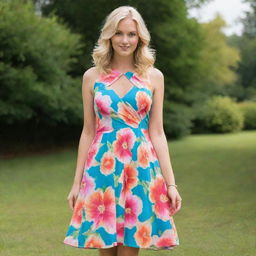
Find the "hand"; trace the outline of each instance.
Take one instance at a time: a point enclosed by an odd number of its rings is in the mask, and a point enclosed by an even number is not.
[[[67,198],[69,207],[73,210],[74,210],[75,202],[76,204],[77,197],[79,193],[80,185],[74,184],[73,184],[72,188]]]
[[[173,186],[169,186],[167,189],[167,194],[169,198],[171,201],[171,206],[172,210],[171,211],[171,215],[174,215],[175,214],[180,210],[181,206],[181,201],[182,199],[179,194],[177,188]]]

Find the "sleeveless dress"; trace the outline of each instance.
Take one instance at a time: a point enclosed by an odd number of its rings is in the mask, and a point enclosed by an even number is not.
[[[96,134],[88,150],[79,192],[68,229],[64,240],[64,244],[80,248],[96,249],[113,247],[118,245],[157,250],[164,249],[169,250],[180,244],[172,214],[171,202],[167,195],[167,187],[162,174],[156,153],[149,136],[148,127],[152,98],[152,91],[136,73],[129,71],[125,73],[112,69],[108,75],[101,75],[94,85],[94,109],[96,117]],[[132,86],[126,94],[122,97],[113,89],[109,86],[115,82],[123,74],[131,82]]]

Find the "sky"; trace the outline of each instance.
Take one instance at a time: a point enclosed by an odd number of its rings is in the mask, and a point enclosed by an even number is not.
[[[238,19],[245,16],[245,11],[249,11],[251,9],[250,8],[249,4],[243,2],[243,0],[213,0],[206,4],[202,5],[201,8],[197,9],[193,9],[189,10],[189,16],[197,18],[199,22],[207,22],[213,19],[214,19],[216,12],[219,12],[226,22],[227,23],[227,27],[223,29],[223,32],[227,35],[235,34],[240,35],[241,35],[243,27],[241,22]]]

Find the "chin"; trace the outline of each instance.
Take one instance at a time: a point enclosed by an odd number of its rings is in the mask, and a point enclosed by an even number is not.
[[[131,51],[127,52],[122,52],[118,51],[117,53],[121,56],[128,56],[133,54],[135,52]]]

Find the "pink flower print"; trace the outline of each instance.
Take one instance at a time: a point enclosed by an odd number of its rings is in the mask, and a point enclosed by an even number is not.
[[[94,191],[95,185],[94,178],[89,175],[87,171],[84,171],[81,183],[80,190],[80,194],[82,197],[88,195],[93,189]]]
[[[98,151],[99,150],[100,136],[96,134],[95,138],[93,139],[92,143],[89,148],[87,154],[87,156],[85,164],[85,170],[87,170],[92,164],[92,162]]]
[[[104,192],[100,189],[92,193],[88,199],[85,203],[85,207],[86,215],[88,221],[93,221],[93,225],[92,229],[96,229],[99,227],[103,227],[106,231],[107,232],[113,234],[115,233],[116,229],[115,224],[116,226],[115,218],[116,220],[115,203],[115,193],[112,187],[108,187]]]
[[[141,120],[140,116],[138,115],[137,111],[136,111],[129,105],[125,102],[119,102],[118,105],[118,114],[125,122],[126,123],[131,126],[135,128],[137,128]]]
[[[156,235],[155,235],[152,237],[153,243],[154,244],[158,247],[168,247],[175,246],[176,244],[176,236],[173,230],[167,229],[169,230],[165,230],[160,236]]]
[[[73,211],[71,222],[71,226],[72,225],[77,228],[81,225],[82,219],[82,211],[84,207],[84,200],[79,198],[80,197],[78,197],[75,204]]]
[[[64,243],[70,245],[77,247],[78,245],[78,240],[73,238],[73,236],[67,236],[66,238],[65,236]]]
[[[153,183],[150,187],[150,199],[154,204],[154,208],[155,212],[158,217],[159,218],[163,220],[169,220],[170,218],[170,211],[171,205],[170,200],[167,195],[167,188],[163,177],[159,175],[160,176],[157,176]]]
[[[141,129],[145,137],[149,144],[150,149],[152,157],[154,158],[152,159],[157,159],[157,155],[152,143],[149,133],[149,130],[147,129]]]
[[[105,245],[104,241],[103,241],[99,235],[90,235],[87,239],[85,244],[84,247],[85,248],[103,248]]]
[[[144,85],[144,83],[142,79],[141,79],[134,73],[132,77],[130,79],[133,84],[140,88],[142,88]]]
[[[95,103],[98,110],[103,116],[106,115],[110,115],[111,111],[111,107],[110,106],[112,102],[110,96],[108,95],[103,95],[100,93],[95,96]]]
[[[123,242],[124,236],[124,219],[120,217],[118,218],[117,219],[117,226],[116,224],[117,230],[117,241],[119,242]]]
[[[121,174],[120,178],[120,182],[124,185],[122,185],[121,197],[125,199],[125,195],[130,192],[133,187],[138,184],[137,183],[138,172],[135,167],[131,164],[125,164],[124,169],[124,170]]]
[[[120,75],[119,72],[112,71],[110,74],[104,75],[104,74],[100,76],[100,79],[98,79],[106,85],[108,85],[115,81],[119,76]]]
[[[176,227],[172,216],[170,219],[170,221],[172,226],[172,230],[173,230],[176,235],[177,233]]]
[[[148,147],[147,143],[141,142],[141,143],[138,148],[137,152],[138,156],[138,162],[139,166],[143,167],[144,168],[148,167],[149,166],[150,156],[150,151]]]
[[[102,159],[100,169],[101,173],[106,174],[104,175],[108,175],[112,173],[113,173],[115,166],[115,159],[112,153],[110,152],[105,152],[103,156],[102,155]]]
[[[143,248],[150,247],[152,241],[151,234],[151,225],[148,223],[139,223],[137,227],[137,229],[134,235],[135,240],[139,247]]]
[[[117,139],[113,142],[113,145],[114,153],[118,159],[120,161],[124,163],[129,163],[132,159],[132,153],[131,151],[134,145],[135,141],[135,135],[133,131],[129,128],[121,128],[116,134]]]
[[[139,90],[136,94],[136,100],[138,108],[138,112],[141,118],[142,120],[148,112],[149,112],[152,100],[151,99],[147,93],[140,91]]]
[[[101,119],[96,115],[96,135],[95,135],[98,140],[101,137],[102,133],[107,131],[111,131],[113,130],[112,126],[112,122],[110,117],[107,117],[107,116]]]
[[[138,221],[138,216],[141,214],[142,210],[142,203],[141,199],[137,196],[136,195],[132,195],[132,193],[128,193],[126,196],[125,205],[125,218],[124,216],[125,222],[125,226],[129,228],[131,228],[135,226]]]

